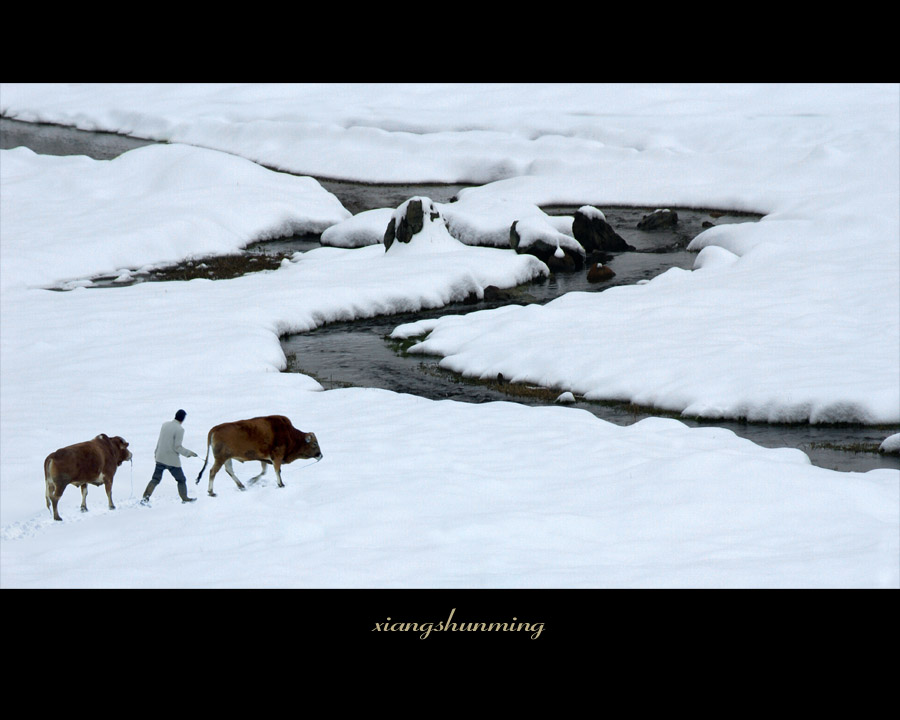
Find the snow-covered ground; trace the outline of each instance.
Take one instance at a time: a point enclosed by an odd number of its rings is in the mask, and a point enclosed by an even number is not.
[[[0,443],[0,585],[11,587],[900,587],[900,479],[897,472],[840,473],[813,467],[799,450],[766,450],[721,429],[690,429],[676,420],[650,419],[623,429],[575,408],[439,402],[365,388],[324,392],[312,378],[286,373],[278,335],[335,320],[444,304],[490,285],[509,287],[547,270],[541,263],[508,250],[441,241],[433,247],[324,247],[286,261],[279,270],[233,279],[52,292],[45,287],[99,273],[232,250],[256,239],[337,226],[350,216],[316,181],[261,168],[252,161],[294,173],[371,181],[489,183],[463,193],[447,222],[460,228],[508,227],[506,212],[547,204],[702,206],[762,212],[763,221],[712,228],[697,238],[698,270],[668,272],[648,284],[562,298],[544,307],[505,308],[438,322],[423,345],[461,372],[535,380],[592,397],[620,398],[711,417],[900,423],[900,88],[896,86],[591,86],[537,85],[86,86],[0,85],[0,112],[9,117],[119,131],[176,144],[140,148],[111,161],[37,156],[26,149],[0,151]],[[167,475],[149,510],[136,504],[151,474],[158,427],[181,407],[187,410],[185,445],[202,455],[183,462],[190,479],[200,470],[207,429],[223,420],[280,413],[319,436],[324,461],[286,466],[284,490],[269,484],[240,493],[220,474],[217,497],[182,506]],[[100,489],[89,491],[87,514],[78,513],[79,492],[65,492],[56,524],[44,506],[42,461],[49,452],[103,432],[127,438],[135,457],[118,471],[111,512]]]

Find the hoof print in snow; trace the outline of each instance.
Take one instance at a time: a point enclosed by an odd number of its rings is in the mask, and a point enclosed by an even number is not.
[[[511,225],[509,235],[510,247],[520,254],[531,254],[545,263],[552,272],[572,272],[584,268],[585,253],[580,244],[572,238],[561,234],[548,225],[515,220]]]
[[[675,226],[678,222],[678,217],[676,212],[668,209],[658,209],[653,212],[645,216],[637,223],[637,229],[645,231],[652,231],[668,229]]]
[[[607,266],[599,263],[594,263],[589,269],[587,273],[587,280],[591,283],[598,283],[607,281],[611,279],[615,276],[615,272]]]
[[[575,239],[580,243],[587,253],[599,251],[612,252],[618,252],[634,250],[612,227],[606,220],[604,214],[596,208],[591,206],[583,206],[576,211],[573,219],[572,230]]]

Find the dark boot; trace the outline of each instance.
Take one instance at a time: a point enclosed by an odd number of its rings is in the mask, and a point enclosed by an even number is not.
[[[158,485],[160,481],[151,480],[148,484],[145,490],[141,503],[143,505],[149,505],[150,497]]]
[[[187,490],[186,483],[180,482],[177,485],[179,495],[181,498],[183,503],[192,502],[196,500],[196,498],[191,498],[187,496]]]

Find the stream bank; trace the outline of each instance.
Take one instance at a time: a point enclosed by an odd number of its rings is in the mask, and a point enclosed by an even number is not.
[[[386,338],[397,325],[433,315],[419,313],[409,317],[396,316],[323,327],[303,336],[283,337],[285,352],[293,369],[313,375],[329,388],[348,384],[379,388],[390,381],[388,389],[436,398],[449,397],[470,402],[501,400],[538,403],[554,402],[555,391],[511,386],[507,383],[478,383],[453,376],[437,368],[437,359],[407,356]],[[900,468],[900,458],[877,453],[878,443],[898,429],[857,426],[770,425],[758,423],[701,422],[679,417],[683,422],[727,428],[766,447],[800,447],[817,465],[842,470],[863,471],[879,467]],[[618,254],[610,264],[617,276],[602,286],[588,285],[583,273],[559,273],[543,281],[518,288],[504,302],[544,302],[570,291],[600,291],[613,285],[642,282],[672,266],[690,270],[695,255],[684,250],[692,231],[678,231],[671,237],[656,236],[653,240],[660,247],[642,247],[635,242],[636,252]],[[3,119],[0,123],[0,146],[5,148],[25,145],[38,152],[50,154],[84,154],[104,160],[150,142],[108,133],[87,132],[59,126],[36,125]],[[425,195],[437,202],[449,202],[462,186],[372,185],[321,179],[322,186],[337,196],[351,213],[378,207],[395,207],[413,195]],[[213,270],[205,260],[185,262],[162,273],[148,272],[144,279],[138,273],[91,280],[95,287],[112,287],[145,280],[174,281],[193,277],[228,278],[245,271]],[[573,404],[615,423],[626,424],[660,412],[620,403],[577,402]],[[282,252],[291,253],[317,246],[317,240],[306,237],[265,243],[265,247],[250,247],[237,263],[258,264],[257,270],[269,267],[253,255],[269,255],[280,242]],[[627,213],[646,214],[647,208],[609,208],[610,222],[623,231],[631,222]],[[747,221],[747,216],[722,216],[714,211],[694,211],[689,223]],[[490,302],[477,305],[447,306],[439,314],[461,313],[492,306]],[[569,215],[574,208],[545,208],[552,214]]]

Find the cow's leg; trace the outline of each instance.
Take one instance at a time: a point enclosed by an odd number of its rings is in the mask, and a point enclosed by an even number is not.
[[[86,503],[86,499],[88,490],[88,484],[84,483],[81,487],[82,502],[81,507],[81,512],[87,512],[88,510]]]
[[[245,487],[238,478],[234,472],[232,464],[232,459],[228,459],[225,463],[224,467],[226,471],[231,477],[234,481],[240,490],[244,490]]]
[[[113,502],[111,490],[112,490],[112,477],[108,478],[105,478],[105,483],[104,481],[107,497],[108,495],[108,505],[109,509],[114,510],[115,506]]]
[[[265,462],[261,460],[261,472],[256,476],[250,479],[247,484],[252,484],[256,482],[265,475],[267,470],[267,466]]]
[[[208,484],[208,496],[215,497],[216,495],[213,490],[213,485],[215,477],[222,465],[222,461],[215,459],[214,463],[210,470]]]
[[[213,491],[213,483],[216,475],[220,468],[224,466],[226,471],[233,479],[240,490],[245,490],[244,486],[236,476],[233,471],[231,459],[229,459],[223,463],[221,460],[216,459],[210,471],[208,490],[208,494],[213,497],[217,496]]]
[[[53,460],[49,455],[44,464],[45,480],[45,500],[47,508],[52,511],[52,514],[55,520],[61,520],[57,510],[58,495],[57,494],[57,485],[55,481],[53,467]]]
[[[277,483],[278,487],[284,487],[281,477],[280,472],[281,462],[281,458],[273,457],[272,462],[275,473],[277,479]]]
[[[62,519],[58,512],[58,505],[59,497],[55,494],[50,497],[52,505],[52,509],[54,520],[61,521]]]
[[[57,484],[52,480],[47,484],[46,499],[48,509],[52,508],[52,513],[54,520],[61,521],[62,519],[58,512],[58,504],[61,494],[58,490]]]

